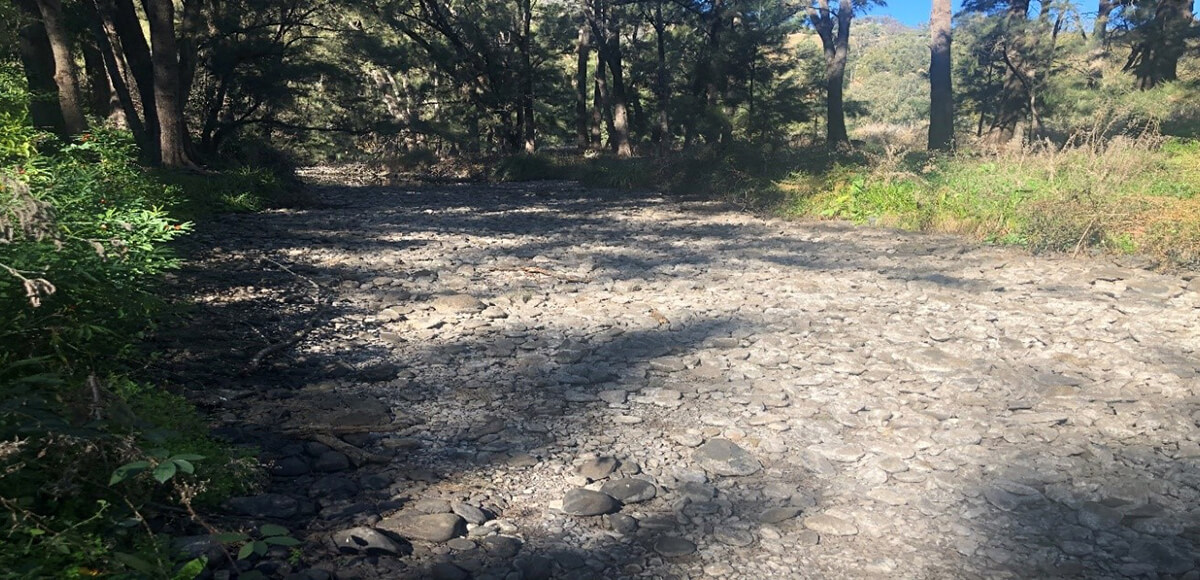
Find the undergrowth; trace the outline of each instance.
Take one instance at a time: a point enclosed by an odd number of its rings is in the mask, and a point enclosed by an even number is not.
[[[186,400],[139,380],[135,371],[144,362],[137,348],[164,305],[155,290],[161,275],[179,264],[167,245],[191,228],[170,211],[203,187],[167,185],[136,164],[137,153],[129,135],[101,128],[65,141],[33,129],[27,118],[28,97],[19,74],[0,65],[0,578],[194,578],[208,563],[197,558],[182,558],[171,552],[163,527],[182,513],[183,528],[207,528],[195,510],[241,491],[255,480],[250,461],[208,438],[206,425]],[[144,473],[129,469],[129,465],[153,468]],[[249,175],[245,183],[260,183],[260,176]]]
[[[777,183],[788,199],[781,209],[787,215],[848,220],[914,230],[959,233],[988,242],[1023,246],[1035,252],[1109,252],[1146,255],[1167,266],[1191,268],[1200,266],[1200,183],[1196,168],[1200,160],[1200,143],[1170,140],[1148,133],[1140,136],[1074,140],[1063,147],[1047,144],[1015,150],[936,157],[919,154],[877,156],[871,163],[837,167],[819,174],[799,172]]]

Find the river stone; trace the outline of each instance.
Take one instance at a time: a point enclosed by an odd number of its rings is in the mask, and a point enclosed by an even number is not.
[[[469,523],[479,525],[488,521],[488,516],[482,509],[463,502],[453,502],[450,507],[453,512],[461,517]]]
[[[333,472],[342,471],[350,468],[351,464],[350,459],[344,454],[338,451],[330,450],[322,453],[315,461],[313,465],[313,470],[324,472]]]
[[[751,454],[736,444],[726,439],[718,438],[707,442],[696,450],[692,457],[701,467],[710,473],[717,475],[730,476],[746,476],[755,473],[761,469],[761,463]]]
[[[802,510],[794,507],[777,507],[765,510],[758,518],[760,523],[771,524],[776,524],[794,518],[800,514]]]
[[[853,523],[841,518],[827,514],[819,514],[805,518],[804,523],[805,527],[823,535],[842,536],[851,536],[858,534],[858,529]]]
[[[461,535],[465,532],[465,521],[456,514],[447,513],[437,514],[402,514],[394,515],[384,519],[378,523],[377,527],[405,538],[437,543],[445,542],[454,537]]]
[[[483,538],[480,542],[483,548],[490,554],[498,558],[507,559],[514,557],[520,550],[522,546],[522,541],[516,537],[501,535],[496,535]]]
[[[564,513],[575,516],[595,516],[615,512],[620,508],[617,502],[611,495],[582,488],[575,488],[570,490],[565,494],[562,507]]]
[[[430,576],[434,580],[468,580],[471,576],[468,571],[451,562],[439,562],[432,567]]]
[[[615,458],[606,456],[588,460],[581,464],[577,470],[578,474],[589,479],[594,481],[606,478],[613,473],[619,465],[619,461]]]
[[[284,519],[294,517],[299,511],[299,501],[292,497],[280,494],[269,493],[256,496],[240,497],[231,498],[228,502],[230,510],[237,513],[254,517]]]
[[[475,297],[464,294],[453,294],[438,297],[433,300],[431,305],[437,312],[445,314],[455,314],[481,311],[486,307],[483,303]]]
[[[618,513],[607,515],[608,522],[613,531],[623,535],[631,535],[635,533],[639,526],[637,519],[629,515]]]
[[[1119,511],[1115,509],[1098,502],[1085,502],[1080,507],[1078,514],[1079,523],[1084,526],[1097,531],[1110,530],[1119,526],[1123,518],[1123,514]]]
[[[655,485],[645,480],[634,478],[622,478],[605,483],[601,488],[602,492],[625,504],[644,502],[654,498],[657,493]]]
[[[1175,576],[1191,570],[1196,563],[1191,555],[1166,544],[1155,541],[1140,541],[1131,546],[1130,551],[1132,556],[1142,562],[1153,566],[1158,572]]]
[[[690,541],[686,539],[673,536],[663,536],[654,542],[654,550],[659,554],[665,557],[679,557],[691,554],[696,551],[696,545]]]
[[[365,527],[355,527],[335,532],[332,536],[333,545],[341,552],[347,554],[362,554],[370,556],[387,555],[401,555],[408,551],[399,544],[376,529]]]

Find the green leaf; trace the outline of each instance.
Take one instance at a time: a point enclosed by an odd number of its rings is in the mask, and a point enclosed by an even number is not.
[[[153,475],[154,479],[160,483],[164,483],[175,475],[177,471],[177,467],[175,463],[170,461],[165,461],[157,466],[154,470]]]
[[[132,554],[118,552],[114,552],[113,557],[118,561],[127,567],[135,571],[150,575],[155,575],[159,570],[155,565],[139,557]]]
[[[255,540],[257,541],[252,542],[253,548],[254,553],[261,556],[266,554],[269,548],[268,544],[260,540]]]
[[[249,538],[246,534],[235,532],[223,532],[213,536],[214,540],[222,544],[229,544],[248,540]]]
[[[199,576],[206,568],[208,561],[207,557],[201,556],[188,562],[173,575],[172,580],[193,580]]]
[[[301,540],[288,536],[272,536],[264,539],[264,542],[270,545],[283,546],[297,546],[302,544]]]
[[[109,483],[110,486],[125,480],[142,472],[150,467],[149,461],[141,460],[125,464],[116,469],[111,476]]]
[[[286,536],[291,532],[285,527],[274,524],[265,524],[260,527],[259,532],[264,536]]]
[[[240,580],[266,580],[266,576],[260,571],[256,570],[250,570],[241,574],[239,577]]]
[[[183,459],[173,458],[170,462],[175,464],[179,469],[181,471],[188,474],[194,474],[194,468],[193,464],[188,461]]]
[[[163,449],[152,449],[147,452],[150,456],[156,459],[163,460],[167,459],[169,457],[169,453]]]
[[[255,551],[254,542],[248,542],[242,546],[237,555],[237,559],[242,560],[249,558]]]
[[[171,457],[172,460],[180,460],[192,462],[199,461],[205,459],[205,456],[200,455],[196,454],[179,454]]]

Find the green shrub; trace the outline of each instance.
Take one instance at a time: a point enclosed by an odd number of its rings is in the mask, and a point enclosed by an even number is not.
[[[179,263],[166,245],[191,227],[170,217],[166,208],[177,205],[179,189],[166,186],[136,164],[137,151],[126,133],[100,129],[64,143],[30,128],[24,108],[29,98],[0,64],[0,515],[4,540],[0,545],[0,578],[120,576],[132,569],[141,577],[168,577],[176,565],[149,524],[153,503],[215,501],[248,480],[244,462],[210,440],[193,408],[154,386],[139,386],[127,377],[139,360],[136,347],[163,304],[154,292],[160,275]],[[190,467],[173,476],[114,487],[106,484],[116,468],[155,454],[165,448]],[[205,457],[198,471],[187,458]]]
[[[502,158],[496,163],[491,172],[491,178],[497,181],[530,181],[563,179],[570,178],[570,171],[548,156],[541,154],[522,154]]]

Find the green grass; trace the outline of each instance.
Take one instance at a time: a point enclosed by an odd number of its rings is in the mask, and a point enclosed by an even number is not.
[[[219,213],[251,213],[270,208],[299,207],[309,204],[311,200],[298,183],[290,178],[265,169],[246,167],[236,167],[231,169],[201,172],[159,169],[155,171],[155,177],[160,181],[175,188],[177,201],[171,208],[171,213],[180,220],[191,221]]]
[[[1147,137],[1078,143],[1068,147],[936,158],[887,160],[848,167],[838,166],[818,174],[798,173],[778,183],[789,199],[781,208],[788,215],[812,218],[839,219],[917,230],[966,234],[988,242],[1024,246],[1033,251],[1077,252],[1094,249],[1109,252],[1145,254],[1171,266],[1197,267],[1200,260],[1200,143]]]

